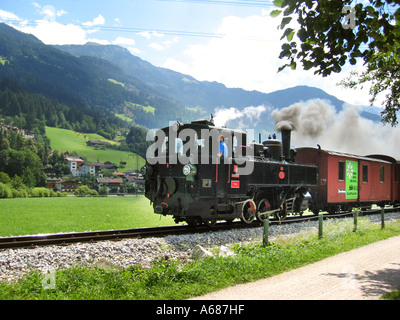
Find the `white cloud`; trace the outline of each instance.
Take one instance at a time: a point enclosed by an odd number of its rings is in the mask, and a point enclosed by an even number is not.
[[[82,25],[90,27],[91,26],[100,25],[104,25],[105,21],[105,18],[100,14],[95,18],[94,17],[93,21],[90,21],[82,23]]]
[[[79,26],[71,24],[64,25],[55,21],[54,22],[43,20],[38,20],[36,26],[32,26],[14,27],[19,30],[26,33],[30,33],[34,35],[46,44],[84,44],[88,41],[86,35],[88,34]]]
[[[136,48],[128,48],[130,47],[127,48],[132,55],[137,55],[142,53],[142,51],[140,49]]]
[[[165,35],[156,31],[144,31],[142,32],[137,33],[137,35],[141,36],[149,40],[153,37],[157,37],[159,38],[164,36]]]
[[[135,45],[135,40],[131,38],[119,37],[117,37],[112,43],[116,45]]]
[[[68,13],[67,11],[63,10],[59,10],[55,12],[57,13],[56,14],[58,17]]]
[[[167,58],[163,67],[191,75],[199,80],[223,82],[227,87],[238,87],[248,90],[257,90],[263,92],[269,92],[299,85],[306,85],[318,87],[339,98],[350,103],[357,103],[368,104],[368,95],[364,92],[357,92],[356,91],[335,86],[346,76],[342,73],[335,74],[325,78],[314,75],[314,70],[304,71],[300,63],[295,71],[286,69],[277,74],[277,69],[287,61],[278,59],[283,43],[280,39],[283,31],[276,29],[281,20],[272,18],[264,9],[261,15],[256,15],[243,18],[233,16],[225,17],[222,21],[220,26],[215,33],[223,36],[213,38],[205,44],[192,45],[183,52],[183,58]]]
[[[22,19],[18,17],[18,16],[11,12],[5,11],[0,9],[0,21],[21,21]]]
[[[149,47],[150,47],[158,51],[164,50],[166,48],[162,45],[154,42],[150,44],[149,43]]]
[[[95,38],[90,38],[85,42],[92,42],[104,45],[110,45],[111,43],[107,40],[103,40]]]
[[[46,44],[54,44],[58,45],[67,44],[84,44],[90,41],[102,44],[110,44],[110,41],[92,38],[88,38],[88,35],[98,31],[98,28],[92,26],[101,25],[105,23],[104,17],[100,14],[90,22],[82,23],[86,27],[93,27],[89,29],[83,27],[79,25],[71,24],[63,24],[56,21],[56,17],[66,14],[68,13],[64,10],[57,10],[51,5],[42,6],[35,2],[32,5],[37,9],[39,13],[44,14],[43,19],[34,21],[34,24],[24,21],[13,13],[2,10],[0,10],[0,21],[4,21],[8,23],[13,27],[22,32],[32,34]],[[134,44],[134,40],[132,39],[118,37],[115,41],[120,43],[124,42],[131,45]]]
[[[215,34],[222,34],[222,38],[213,38],[207,44],[191,45],[184,53],[188,59],[186,63],[186,69],[178,71],[189,73],[200,80],[216,81],[221,82],[230,87],[241,87],[248,90],[271,91],[277,89],[276,84],[276,72],[279,66],[277,62],[280,50],[279,33],[275,31],[276,27],[276,21],[272,21],[270,17],[256,16],[251,16],[246,18],[242,18],[230,16],[223,19],[222,24]],[[177,64],[176,59],[168,59],[163,66],[169,68],[175,69],[183,66],[182,62]]]

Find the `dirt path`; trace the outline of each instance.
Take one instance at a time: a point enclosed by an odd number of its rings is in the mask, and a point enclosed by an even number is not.
[[[306,300],[368,300],[379,299],[383,294],[400,288],[400,235],[386,240],[380,241],[352,251],[339,254],[310,265],[269,278],[246,284],[231,287],[194,299],[213,300],[295,300],[299,299]]]

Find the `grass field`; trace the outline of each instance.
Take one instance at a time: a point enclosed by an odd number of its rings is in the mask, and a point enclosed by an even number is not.
[[[105,138],[96,134],[86,134],[80,133],[70,130],[50,127],[46,127],[46,134],[50,141],[51,148],[54,150],[66,150],[70,152],[76,151],[79,157],[80,156],[86,157],[87,161],[92,162],[101,161],[109,161],[117,165],[122,161],[127,163],[125,168],[119,169],[119,171],[124,171],[130,169],[140,169],[145,164],[145,160],[140,156],[134,153],[109,149],[96,149],[87,145],[87,141],[92,140],[101,140],[109,142],[113,144],[117,144],[117,142],[105,139]]]
[[[122,197],[110,196],[108,197],[94,197],[90,198],[84,197],[38,198],[26,198],[4,199],[0,199],[0,236],[12,236],[36,234],[64,232],[75,232],[91,230],[99,230],[120,229],[142,227],[164,226],[175,224],[171,217],[165,217],[154,213],[152,207],[148,199],[142,196],[128,196]]]

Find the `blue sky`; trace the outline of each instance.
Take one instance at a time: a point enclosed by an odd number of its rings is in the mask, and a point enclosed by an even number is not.
[[[314,76],[313,71],[289,70],[277,74],[277,68],[284,63],[279,59],[281,31],[276,30],[280,20],[269,17],[269,12],[273,8],[272,1],[250,0],[116,0],[112,1],[90,0],[2,0],[0,6],[0,20],[24,32],[31,33],[47,44],[83,44],[89,41],[105,44],[118,44],[128,49],[133,54],[156,65],[191,75],[199,80],[216,81],[223,83],[227,86],[269,92],[299,85],[306,85],[318,87],[350,103],[368,105],[368,96],[365,92],[355,92],[349,89],[345,90],[335,85],[351,70],[325,78]]]

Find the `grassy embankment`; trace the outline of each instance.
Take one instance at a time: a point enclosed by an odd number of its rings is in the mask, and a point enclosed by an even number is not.
[[[158,261],[151,269],[143,269],[138,266],[132,266],[127,269],[105,269],[94,267],[90,268],[78,266],[67,270],[57,270],[54,279],[54,289],[45,288],[42,284],[45,274],[38,272],[33,272],[25,278],[13,283],[0,282],[0,299],[182,299],[207,293],[229,286],[271,276],[315,262],[330,256],[400,234],[400,222],[392,223],[387,223],[385,229],[381,230],[379,225],[374,225],[364,218],[359,218],[357,232],[353,232],[353,226],[352,219],[338,222],[333,221],[324,225],[324,235],[323,239],[318,239],[317,231],[305,232],[295,237],[278,237],[269,247],[262,247],[260,238],[259,243],[244,246],[234,245],[235,256],[200,259],[184,265],[177,261],[163,260]],[[86,209],[76,216],[76,220],[86,220],[88,205]],[[112,208],[109,218],[116,217],[118,209]],[[114,197],[116,203],[120,203],[131,199]],[[16,200],[28,201],[27,199],[2,200],[2,204]],[[56,198],[53,200],[72,200],[72,198]],[[82,198],[82,203],[88,203],[89,198]],[[106,219],[107,215],[101,218],[97,215],[97,220]],[[132,222],[136,216],[132,215]],[[41,199],[47,201],[53,199]]]

